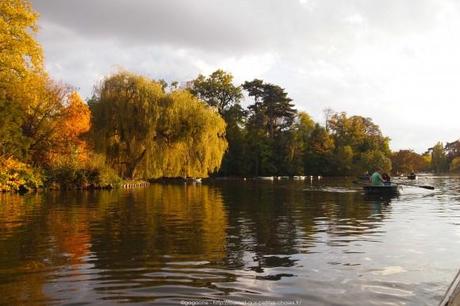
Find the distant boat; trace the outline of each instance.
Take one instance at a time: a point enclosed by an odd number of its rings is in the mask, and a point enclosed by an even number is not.
[[[417,175],[413,173],[412,173],[406,177],[408,178],[406,179],[413,180],[417,179]]]
[[[387,185],[375,186],[369,185],[363,186],[363,187],[365,194],[370,195],[398,195],[399,193],[399,186],[395,184],[390,184],[392,185]]]
[[[184,183],[202,183],[202,178],[187,177],[183,177],[182,179]]]
[[[272,181],[274,180],[274,176],[260,176],[255,178],[258,180],[268,180]]]

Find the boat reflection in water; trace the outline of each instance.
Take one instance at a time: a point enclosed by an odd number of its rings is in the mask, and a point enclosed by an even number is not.
[[[397,199],[399,196],[399,194],[365,194],[363,198],[364,202],[365,202],[369,203],[374,214],[377,213],[382,213],[382,208],[387,207],[390,205],[393,199]]]
[[[387,196],[391,197],[399,195],[399,192],[400,186],[396,184],[387,184],[389,185],[373,186],[371,185],[365,186],[363,187],[365,195],[367,195]]]

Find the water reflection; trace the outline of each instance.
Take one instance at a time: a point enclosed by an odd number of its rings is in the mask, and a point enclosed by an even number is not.
[[[422,247],[420,240],[404,249],[393,245],[396,233],[402,229],[409,234],[407,211],[422,208],[418,203],[443,202],[435,196],[429,199],[412,195],[393,198],[368,197],[345,181],[323,181],[306,185],[302,182],[228,182],[211,185],[154,185],[145,189],[122,191],[47,193],[22,197],[2,195],[0,209],[0,304],[34,304],[106,302],[151,302],[161,304],[177,304],[183,299],[279,300],[286,297],[322,304],[369,304],[370,299],[378,305],[384,302],[409,303],[413,293],[401,295],[401,291],[410,292],[413,287],[407,278],[396,286],[401,289],[397,293],[388,278],[411,273],[405,258],[394,263],[384,252],[378,252],[380,245],[385,245],[385,252],[418,252]],[[455,224],[449,218],[445,224]],[[445,219],[447,214],[439,212]],[[346,292],[347,298],[341,297]]]
[[[35,197],[24,197],[13,195],[0,195],[1,199],[0,212],[0,286],[1,295],[0,300],[4,299],[10,304],[19,304],[29,301],[37,303],[44,303],[48,301],[48,297],[44,294],[43,289],[49,269],[40,258],[47,256],[47,252],[39,246],[45,244],[46,238],[42,236],[35,229],[45,224],[40,213],[40,201]],[[37,216],[31,220],[27,220],[30,215]]]

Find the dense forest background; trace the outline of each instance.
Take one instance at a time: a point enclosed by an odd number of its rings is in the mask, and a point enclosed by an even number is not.
[[[165,177],[206,177],[210,175],[247,177],[260,176],[327,175],[331,176],[360,175],[379,166],[396,174],[424,171],[444,172],[460,170],[460,145],[458,141],[446,144],[438,143],[421,155],[409,150],[390,152],[390,138],[383,135],[378,125],[369,118],[326,109],[323,125],[314,121],[308,113],[297,110],[293,101],[281,86],[257,79],[234,85],[232,74],[219,69],[208,76],[200,75],[195,79],[184,83],[155,80],[126,71],[120,71],[106,77],[96,86],[92,97],[84,102],[73,86],[57,82],[45,71],[42,48],[34,36],[37,30],[37,14],[27,0],[3,0],[0,4],[0,190],[32,189],[47,186],[66,188],[118,184],[123,179],[147,179]]]

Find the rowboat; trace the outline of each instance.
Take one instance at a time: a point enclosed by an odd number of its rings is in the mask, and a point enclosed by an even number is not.
[[[418,177],[414,174],[411,174],[407,176],[407,179],[412,180],[418,179],[416,178]]]
[[[392,185],[387,185],[375,186],[369,185],[363,186],[363,187],[365,194],[370,195],[398,195],[399,193],[399,186],[395,184],[390,184]]]
[[[439,306],[456,306],[460,305],[460,270],[456,275],[454,279],[447,290]]]

